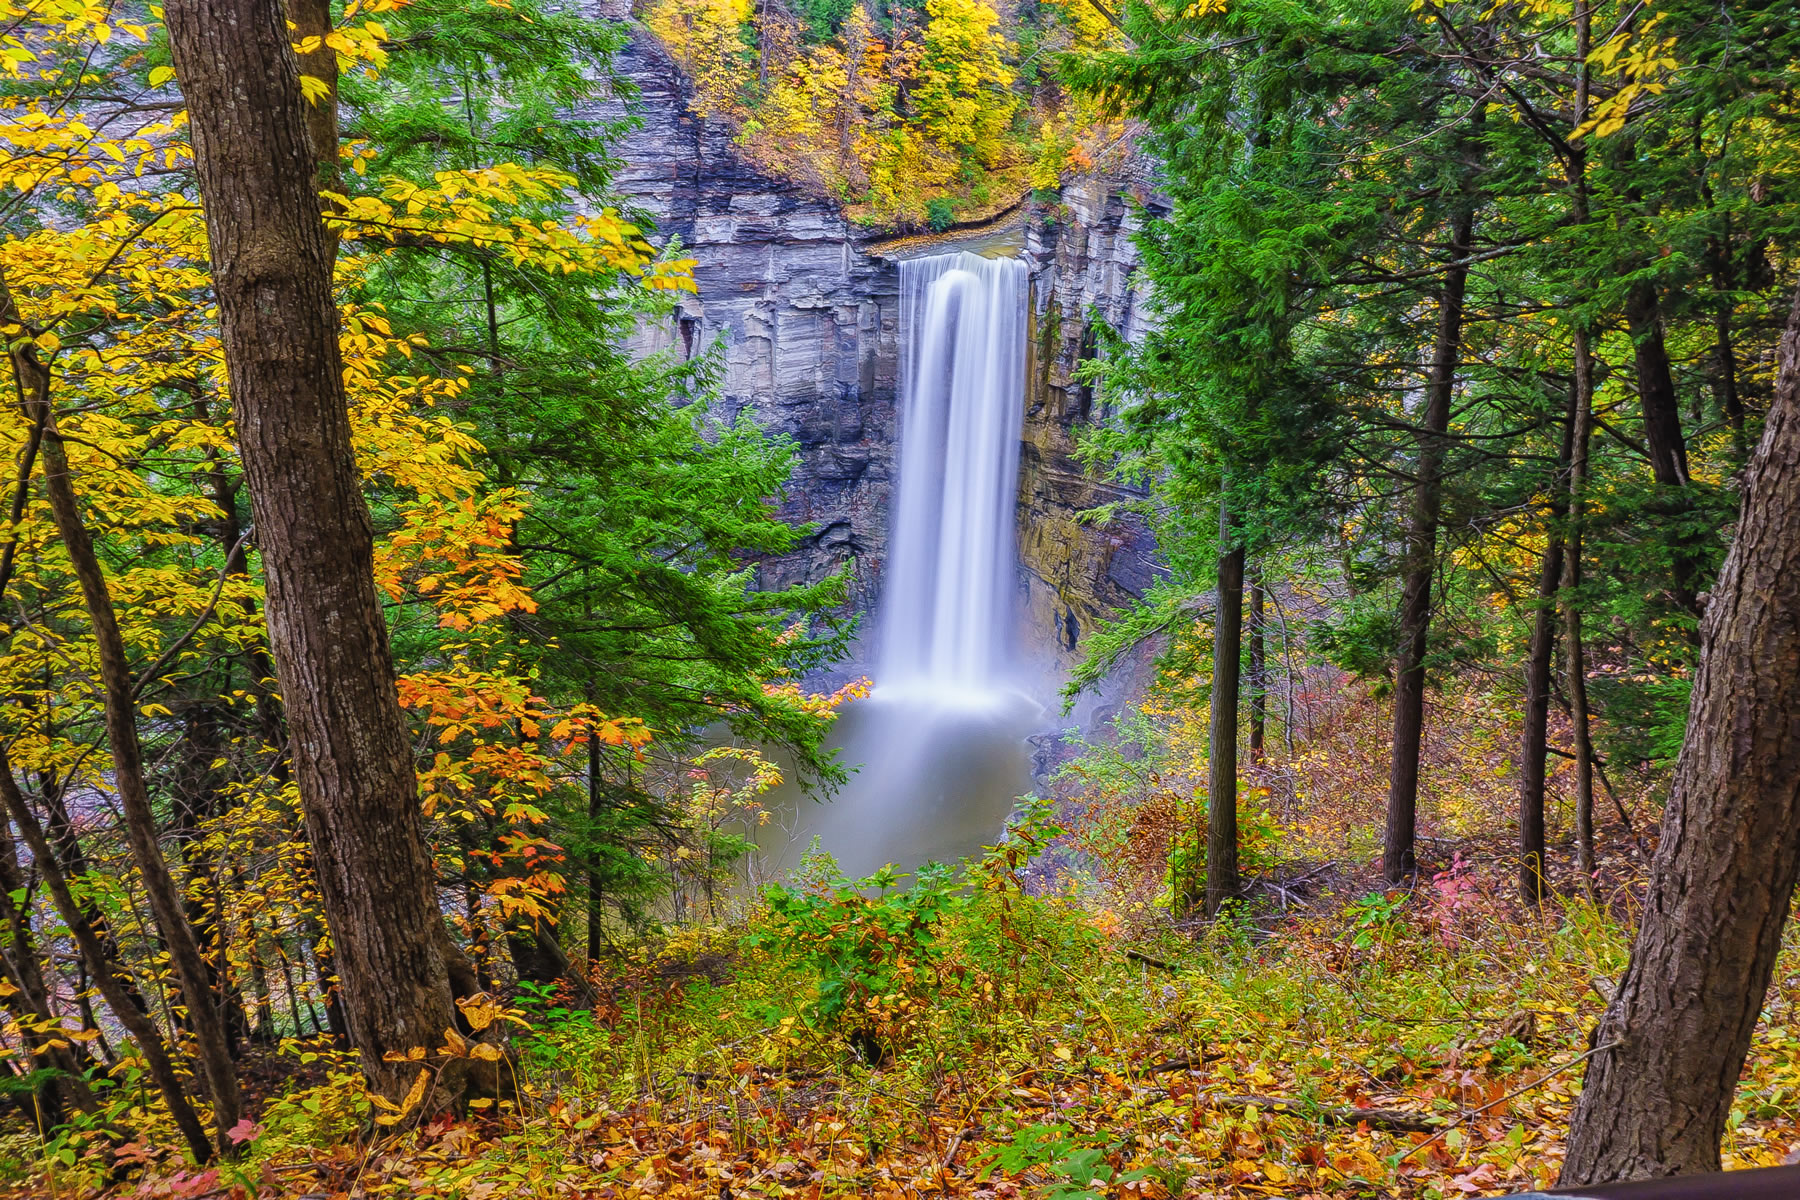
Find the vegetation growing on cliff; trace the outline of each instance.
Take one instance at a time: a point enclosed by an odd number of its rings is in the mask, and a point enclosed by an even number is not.
[[[768,169],[811,185],[838,200],[855,219],[885,225],[946,227],[953,222],[986,218],[1018,202],[1032,188],[1054,188],[1065,170],[1091,165],[1091,153],[1119,131],[1097,123],[1093,109],[1065,93],[1051,68],[1060,53],[1087,53],[1119,43],[1117,32],[1089,0],[1047,0],[1000,13],[982,0],[877,3],[806,0],[791,6],[779,0],[655,0],[645,18],[692,82],[697,112],[730,119],[743,152]]]

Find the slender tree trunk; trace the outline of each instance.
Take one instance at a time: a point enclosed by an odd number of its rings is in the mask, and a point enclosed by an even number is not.
[[[385,1061],[387,1053],[434,1046],[457,1019],[443,927],[385,623],[372,575],[372,533],[351,443],[332,284],[332,242],[323,225],[299,73],[283,14],[275,0],[174,0],[165,8],[172,55],[188,108],[244,474],[251,493],[267,582],[270,637],[290,726],[292,751],[353,1043],[374,1086],[393,1096],[410,1087],[418,1067]],[[467,1073],[454,1061],[440,1074],[429,1108],[455,1102]]]
[[[231,984],[227,930],[219,872],[225,868],[205,855],[199,827],[222,810],[220,786],[212,767],[224,750],[216,707],[204,701],[191,705],[184,716],[180,759],[176,770],[175,803],[168,834],[178,847],[190,884],[183,906],[202,948],[202,955],[215,1005],[220,1012],[229,1052],[235,1060],[240,1055],[242,1036],[248,1032],[248,1021],[239,992]]]
[[[1565,624],[1566,682],[1575,754],[1577,874],[1584,890],[1592,896],[1594,863],[1592,800],[1595,768],[1587,687],[1582,611],[1578,590],[1582,582],[1585,491],[1589,472],[1589,449],[1593,425],[1594,367],[1588,328],[1578,319],[1573,328],[1573,405],[1568,428],[1568,535],[1565,546],[1562,597]],[[1574,14],[1578,62],[1575,119],[1577,127],[1587,119],[1591,98],[1592,1],[1578,0]],[[1573,217],[1578,225],[1586,225],[1590,217],[1586,142],[1576,142],[1569,146],[1567,167],[1572,189]]]
[[[1575,366],[1575,408],[1571,423],[1572,434],[1569,477],[1569,529],[1563,567],[1563,605],[1565,626],[1566,688],[1569,696],[1576,779],[1575,830],[1578,878],[1584,890],[1592,890],[1594,866],[1593,801],[1594,759],[1591,736],[1591,716],[1587,691],[1582,609],[1578,595],[1582,580],[1584,497],[1589,470],[1589,447],[1592,427],[1593,364],[1586,330],[1578,327],[1574,334]]]
[[[1680,516],[1692,506],[1685,490],[1689,482],[1689,469],[1677,395],[1663,334],[1660,304],[1654,286],[1646,282],[1635,285],[1627,292],[1625,314],[1632,337],[1645,434],[1654,479],[1665,488],[1676,489],[1673,499],[1675,515]],[[1694,615],[1699,615],[1698,589],[1699,555],[1688,532],[1674,535],[1671,593],[1676,603]]]
[[[1565,416],[1557,476],[1551,487],[1545,547],[1542,557],[1524,683],[1524,704],[1520,780],[1520,895],[1526,904],[1539,904],[1548,891],[1545,804],[1548,726],[1556,634],[1557,593],[1562,583],[1565,533],[1560,527],[1568,509],[1567,474],[1572,457],[1576,414],[1581,408],[1579,375]]]
[[[25,840],[60,917],[69,930],[82,957],[117,1020],[137,1043],[150,1077],[162,1093],[171,1114],[195,1158],[202,1163],[210,1161],[216,1150],[188,1099],[162,1037],[147,1014],[140,1010],[128,995],[94,931],[75,902],[44,831],[19,790],[6,750],[0,747],[0,799]]]
[[[305,934],[313,962],[326,1023],[335,1045],[347,1048],[351,1043],[350,1025],[344,1011],[341,989],[337,980],[335,960],[313,918],[308,917]]]
[[[596,854],[587,874],[586,969],[590,980],[601,956],[602,936],[600,917],[604,900],[604,883]],[[597,829],[604,798],[602,785],[600,739],[590,734],[587,745],[587,796],[590,830]],[[587,689],[588,702],[593,704],[595,688],[590,684]]]
[[[257,1024],[252,1038],[259,1043],[272,1045],[279,1041],[273,1020],[272,994],[262,950],[262,940],[255,922],[251,921],[246,926],[248,934],[246,947],[257,1019]],[[303,1036],[297,1029],[295,1037]]]
[[[1227,515],[1222,511],[1221,520],[1210,710],[1208,808],[1206,838],[1204,915],[1215,917],[1223,904],[1239,895],[1241,887],[1238,862],[1238,774],[1237,767],[1245,549],[1240,541],[1235,546]]]
[[[1597,1045],[1611,1047],[1593,1058],[1572,1123],[1562,1182],[1570,1185],[1718,1170],[1725,1122],[1770,979],[1800,872],[1800,623],[1800,299],[1797,292],[1782,341],[1776,392],[1760,444],[1746,473],[1735,537],[1701,625],[1702,649],[1687,726],[1629,966],[1596,1031]]]
[[[331,0],[286,0],[286,14],[293,27],[291,36],[295,45],[308,44],[314,36],[320,39],[318,46],[309,53],[296,53],[296,60],[299,76],[322,85],[322,94],[315,100],[308,100],[304,107],[307,142],[313,158],[316,189],[336,191],[340,185],[339,155],[338,90],[339,73],[337,51],[322,40],[334,30]],[[335,237],[328,233],[332,240],[335,252]]]
[[[58,535],[79,584],[95,642],[104,697],[104,715],[116,789],[123,811],[126,837],[154,917],[166,945],[187,1012],[220,1139],[241,1117],[235,1070],[225,1026],[209,972],[178,887],[164,857],[146,783],[137,728],[133,675],[106,579],[80,509],[69,463],[51,405],[49,372],[38,359],[31,342],[21,340],[8,351],[28,418],[44,430],[41,457],[44,483]],[[0,292],[0,323],[24,327],[9,287]]]
[[[1248,624],[1250,639],[1249,657],[1250,711],[1249,751],[1253,761],[1260,764],[1265,755],[1267,708],[1267,669],[1265,635],[1265,597],[1260,567],[1250,587],[1249,620]]]
[[[7,1004],[20,1019],[20,1038],[35,1064],[56,1072],[34,1088],[34,1115],[41,1134],[65,1120],[70,1110],[92,1111],[96,1102],[81,1073],[90,1061],[67,1042],[58,1043],[44,1030],[54,1021],[48,988],[28,913],[13,902],[12,896],[26,886],[20,876],[15,845],[4,819],[0,819],[0,915],[10,936],[0,962],[15,993],[7,997]]]
[[[1712,265],[1712,278],[1716,297],[1712,316],[1714,331],[1714,370],[1713,387],[1716,401],[1732,432],[1734,450],[1741,460],[1747,453],[1744,410],[1737,379],[1738,365],[1731,329],[1733,307],[1730,232],[1728,227],[1719,238],[1709,240],[1709,255]]]
[[[1419,442],[1416,480],[1406,540],[1407,552],[1400,616],[1400,644],[1396,663],[1392,756],[1384,841],[1383,876],[1389,883],[1402,883],[1417,871],[1415,836],[1429,633],[1446,441],[1461,351],[1468,255],[1473,236],[1474,206],[1467,198],[1453,220],[1449,266],[1445,272],[1438,308],[1438,320]]]
[[[1655,479],[1666,486],[1681,487],[1688,483],[1688,465],[1678,400],[1663,334],[1659,300],[1654,285],[1642,281],[1632,286],[1627,293],[1624,312],[1634,345],[1634,356],[1647,446]]]

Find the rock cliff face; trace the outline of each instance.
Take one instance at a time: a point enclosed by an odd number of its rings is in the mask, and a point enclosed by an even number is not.
[[[722,416],[750,409],[767,429],[794,438],[800,459],[784,512],[817,528],[799,552],[763,564],[764,577],[772,587],[821,578],[847,563],[853,564],[852,604],[861,612],[873,605],[886,543],[897,360],[897,276],[890,266],[864,252],[866,241],[831,205],[754,167],[735,152],[725,123],[695,115],[681,72],[652,37],[639,31],[617,64],[639,87],[638,126],[619,145],[618,189],[656,219],[658,243],[676,237],[695,264],[698,295],[684,296],[671,320],[640,332],[636,349],[646,352],[674,347],[691,358],[716,346],[721,357]]]
[[[971,230],[943,239],[884,239],[847,223],[834,205],[757,168],[736,153],[726,124],[694,115],[681,73],[653,38],[640,31],[620,59],[620,67],[639,87],[638,126],[619,146],[619,189],[656,219],[658,240],[676,237],[696,264],[697,295],[683,297],[674,317],[639,332],[636,349],[721,354],[723,414],[751,410],[765,427],[795,439],[799,459],[784,512],[817,528],[798,552],[761,564],[771,586],[814,579],[850,563],[853,607],[870,614],[878,601],[888,540],[891,490],[897,477],[898,259],[913,253],[1004,241],[1022,248],[1032,273],[1030,382],[1021,453],[1019,527],[1022,649],[1050,675],[1061,675],[1076,658],[1086,632],[1111,609],[1141,593],[1155,571],[1153,539],[1135,518],[1102,529],[1076,520],[1078,512],[1117,497],[1117,489],[1087,478],[1073,459],[1073,429],[1090,414],[1092,394],[1073,379],[1078,363],[1091,352],[1090,309],[1130,336],[1145,326],[1144,298],[1134,281],[1129,185],[1089,178],[1066,187],[1059,203],[1023,206],[991,230]]]
[[[1137,275],[1131,235],[1138,223],[1140,206],[1156,211],[1157,201],[1142,182],[1093,175],[1066,184],[1057,203],[1033,205],[1027,228],[1026,253],[1033,267],[1029,387],[1020,466],[1019,542],[1026,631],[1035,652],[1050,648],[1058,675],[1074,663],[1084,634],[1106,615],[1144,593],[1156,570],[1155,542],[1141,517],[1126,514],[1103,526],[1079,519],[1083,511],[1137,495],[1089,476],[1074,458],[1076,430],[1096,414],[1094,390],[1076,378],[1079,366],[1093,355],[1092,319],[1096,316],[1127,339],[1142,336],[1151,317]]]

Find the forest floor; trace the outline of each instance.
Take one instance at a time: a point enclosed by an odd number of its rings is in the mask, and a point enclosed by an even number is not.
[[[148,1131],[134,1145],[145,1172],[106,1184],[89,1155],[23,1186],[29,1195],[117,1194],[187,1200],[229,1197],[985,1197],[1452,1197],[1501,1194],[1551,1183],[1604,993],[1624,967],[1642,850],[1621,824],[1606,828],[1597,898],[1562,893],[1535,911],[1518,903],[1503,819],[1459,824],[1444,804],[1430,810],[1427,872],[1410,892],[1379,888],[1367,852],[1317,855],[1321,829],[1290,817],[1298,798],[1341,848],[1379,815],[1374,800],[1341,800],[1300,773],[1250,790],[1251,899],[1214,923],[1178,923],[1154,902],[1162,874],[1095,876],[1078,865],[1102,841],[1127,862],[1156,802],[1042,805],[1009,844],[951,874],[843,882],[822,862],[771,902],[634,945],[596,975],[593,1005],[526,991],[514,1000],[517,1097],[432,1121],[373,1107],[348,1059],[312,1044],[289,1043],[264,1075],[271,1089],[236,1161],[202,1171],[176,1167]],[[1800,1148],[1800,944],[1792,928],[1732,1113],[1724,1154],[1731,1168],[1794,1161]],[[1165,753],[1151,777],[1162,796],[1186,786]],[[1339,748],[1333,777],[1355,780],[1354,737]],[[38,1162],[20,1134],[12,1152]]]

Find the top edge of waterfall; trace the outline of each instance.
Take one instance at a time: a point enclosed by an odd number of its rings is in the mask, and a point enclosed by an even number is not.
[[[965,230],[954,230],[939,234],[916,235],[872,244],[865,249],[870,256],[896,263],[961,251],[973,253],[986,258],[1015,258],[1023,256],[1026,250],[1026,227],[1021,215],[992,224]]]

